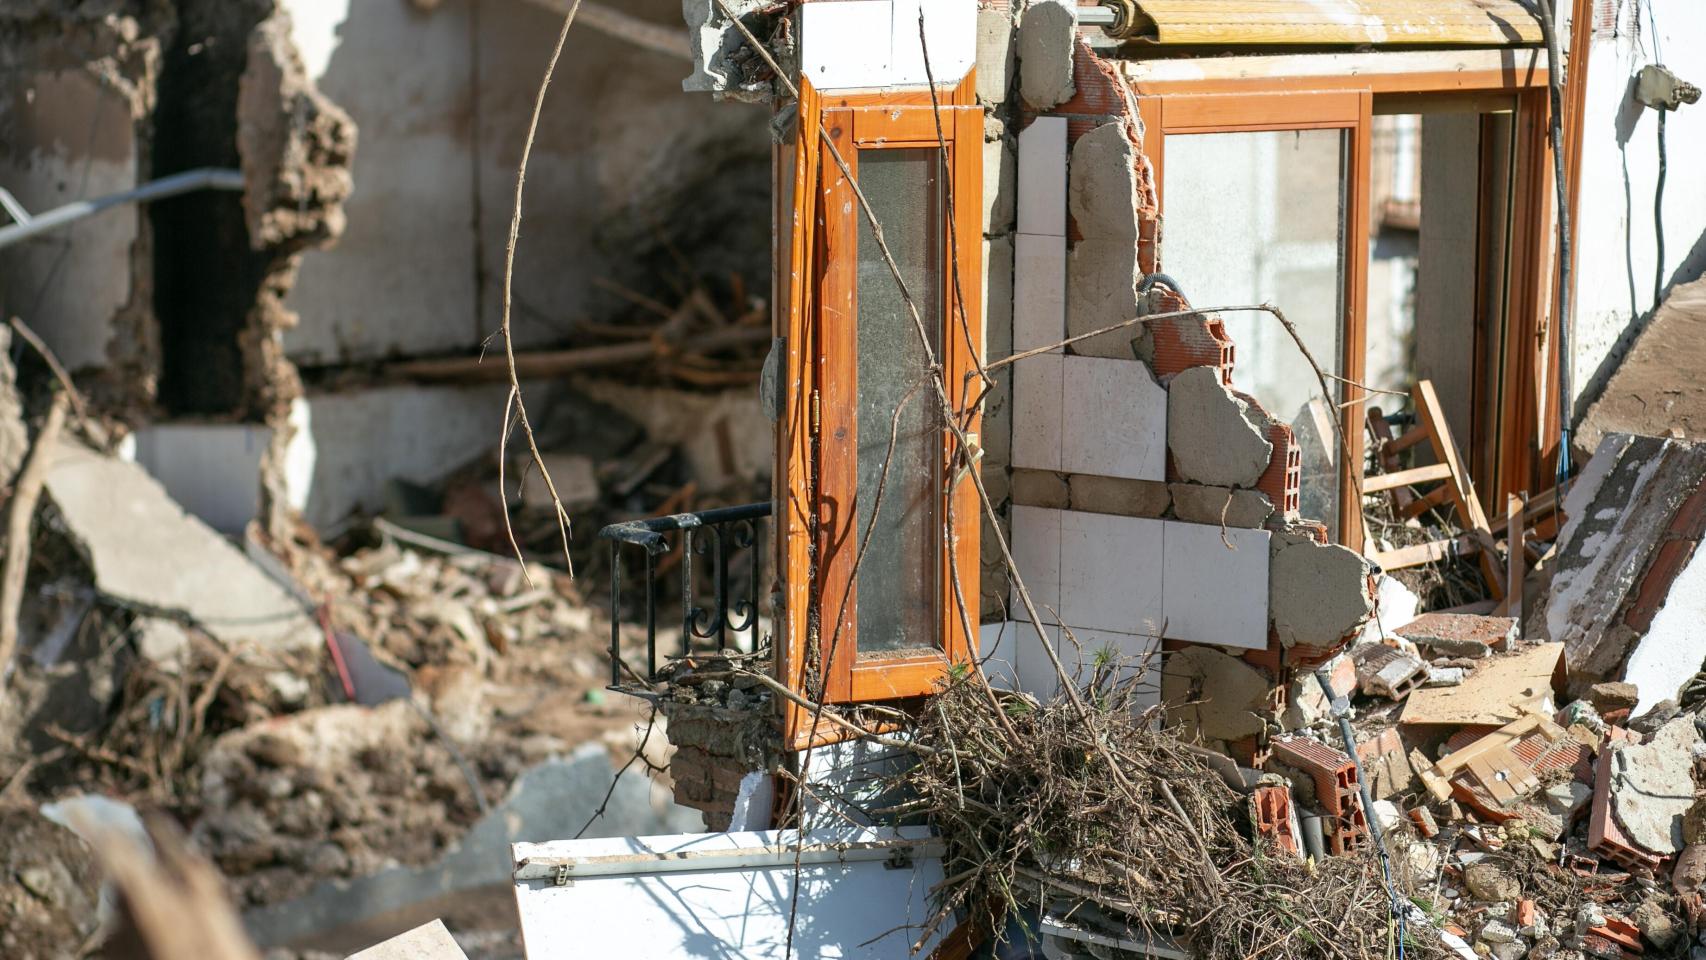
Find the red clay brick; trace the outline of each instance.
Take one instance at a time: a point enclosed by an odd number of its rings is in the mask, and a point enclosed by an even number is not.
[[[1614,727],[1609,730],[1605,748],[1601,750],[1595,768],[1595,782],[1589,824],[1588,840],[1590,849],[1628,869],[1656,870],[1662,859],[1650,852],[1634,846],[1623,833],[1611,811],[1611,799],[1612,743],[1631,738],[1626,731]]]
[[[1329,849],[1335,855],[1345,855],[1361,849],[1367,841],[1367,818],[1362,806],[1355,763],[1343,752],[1308,738],[1299,736],[1286,736],[1273,739],[1271,746],[1276,760],[1308,775],[1316,787],[1317,801],[1332,821],[1332,829],[1328,838]]]
[[[1301,855],[1301,844],[1293,829],[1290,789],[1283,786],[1265,786],[1253,791],[1249,801],[1253,826],[1257,835],[1272,845],[1274,849],[1294,855]]]

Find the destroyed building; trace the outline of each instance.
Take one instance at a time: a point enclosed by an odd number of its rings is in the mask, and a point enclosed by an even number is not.
[[[389,948],[490,955],[794,956],[1687,956],[1705,951],[1706,809],[1697,796],[1706,687],[1694,564],[1706,475],[1695,410],[1706,183],[1685,171],[1706,146],[1697,48],[1706,17],[1687,0],[1242,0],[692,0],[611,5],[565,0],[34,4],[0,15],[5,63],[23,91],[4,110],[0,295],[16,330],[5,466],[15,475],[30,574],[0,598],[22,651],[5,720],[22,733],[0,788],[86,835],[92,793],[175,813],[262,947],[337,954],[440,916]]]

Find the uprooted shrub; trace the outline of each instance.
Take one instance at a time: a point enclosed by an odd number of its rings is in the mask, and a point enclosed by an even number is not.
[[[1380,866],[1373,854],[1311,862],[1270,850],[1248,836],[1244,798],[1209,768],[1202,754],[1153,724],[1154,712],[1133,712],[1132,696],[1142,682],[1141,672],[1106,669],[1081,694],[1042,704],[1025,695],[991,691],[977,676],[956,675],[923,711],[915,734],[918,760],[896,784],[918,798],[907,807],[925,813],[946,843],[945,875],[932,917],[918,943],[961,914],[985,931],[998,931],[1021,907],[1067,900],[1183,944],[1207,959],[1398,957],[1400,949]],[[1445,957],[1436,935],[1426,925],[1410,924],[1404,939],[1405,957]]]

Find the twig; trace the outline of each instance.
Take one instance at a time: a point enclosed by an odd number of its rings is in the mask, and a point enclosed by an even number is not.
[[[57,392],[54,397],[45,420],[15,485],[9,507],[4,565],[0,570],[0,681],[5,678],[15,654],[19,633],[19,617],[31,550],[31,533],[34,515],[71,401],[69,392]]]
[[[521,390],[511,324],[515,254],[519,236],[526,173],[546,95],[581,0],[572,0],[537,92],[518,166],[512,215],[507,238],[500,332],[503,340],[510,388],[510,401],[506,403],[500,453],[501,463],[511,428],[511,408],[526,440],[533,461],[548,490],[557,518],[568,575],[573,578],[573,562],[569,549],[571,525],[566,509],[546,466],[528,417]],[[532,578],[513,530],[508,523],[508,494],[500,483],[500,500],[506,519],[506,532],[526,580],[532,587]]]
[[[50,347],[26,324],[18,316],[12,316],[9,321],[10,327],[40,355],[67,394],[80,422],[87,422],[89,418],[86,404],[67,371]]]
[[[648,717],[646,727],[629,759],[615,772],[605,795],[599,806],[571,839],[579,840],[593,824],[604,815],[621,778],[636,761],[643,761],[648,769],[657,770],[643,754],[652,732],[658,712],[654,703]]]

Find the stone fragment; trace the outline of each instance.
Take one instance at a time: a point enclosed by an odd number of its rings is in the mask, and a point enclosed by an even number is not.
[[[1639,929],[1643,938],[1661,950],[1668,950],[1682,934],[1676,922],[1663,907],[1657,897],[1651,896],[1639,905],[1630,915],[1630,919]]]
[[[1010,12],[1002,9],[979,9],[977,16],[976,65],[977,69],[977,95],[982,102],[999,105],[1006,101],[1012,72],[1017,60],[1013,42],[1013,24]]]
[[[1270,563],[1270,614],[1276,635],[1285,648],[1300,645],[1322,649],[1330,648],[1358,632],[1375,608],[1370,586],[1371,565],[1357,553],[1339,545],[1324,545],[1307,538],[1276,535],[1272,541],[1274,551]]]
[[[1168,444],[1180,479],[1205,484],[1249,488],[1255,486],[1267,468],[1273,447],[1252,419],[1248,406],[1221,382],[1218,368],[1204,366],[1187,369],[1173,379],[1169,388],[1168,423]]]
[[[1161,681],[1162,695],[1171,720],[1180,725],[1180,734],[1190,739],[1194,735],[1206,741],[1215,740],[1228,741],[1258,734],[1263,730],[1271,681],[1264,674],[1241,660],[1203,646],[1191,646],[1167,655]]]
[[[1085,512],[1147,518],[1159,518],[1165,514],[1171,502],[1167,484],[1152,481],[1136,480],[1080,474],[1068,476],[1072,509]]]
[[[1706,843],[1706,798],[1696,801],[1683,816],[1682,831],[1684,843],[1689,845],[1702,843]]]
[[[1612,811],[1628,839],[1641,848],[1665,857],[1683,848],[1683,819],[1695,802],[1692,774],[1694,747],[1701,742],[1691,714],[1671,720],[1645,744],[1622,743],[1612,753]]]
[[[1587,698],[1597,711],[1602,714],[1621,709],[1632,709],[1640,702],[1640,693],[1635,685],[1624,682],[1605,682],[1592,685],[1587,694]]]
[[[135,646],[138,654],[166,673],[178,674],[186,666],[190,645],[190,636],[179,623],[159,617],[140,617],[133,626]]]
[[[1026,8],[1018,27],[1018,51],[1021,97],[1032,107],[1039,110],[1052,108],[1074,96],[1073,63],[1077,24],[1074,5],[1062,0],[1037,0]]]
[[[1175,483],[1169,485],[1174,514],[1177,518],[1188,522],[1246,528],[1261,528],[1273,511],[1273,503],[1261,491],[1195,484]]]
[[[1467,866],[1464,871],[1465,884],[1471,896],[1478,901],[1487,903],[1510,902],[1520,899],[1522,892],[1520,880],[1507,864],[1489,859],[1482,859]]]
[[[1706,843],[1695,843],[1687,846],[1678,856],[1671,874],[1671,882],[1674,889],[1681,895],[1692,895],[1706,888]]]

